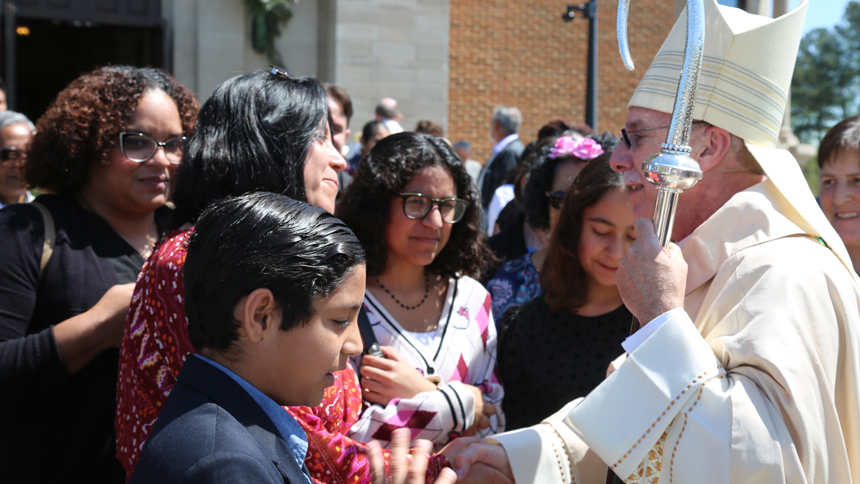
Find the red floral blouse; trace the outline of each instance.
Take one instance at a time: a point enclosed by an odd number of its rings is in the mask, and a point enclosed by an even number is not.
[[[186,255],[186,242],[193,228],[170,233],[145,263],[138,278],[128,315],[120,353],[115,422],[117,441],[117,457],[130,476],[142,449],[188,355],[195,352],[188,338],[187,321],[184,306],[183,268]],[[326,390],[322,403],[317,407],[285,407],[305,430],[309,445],[306,464],[316,483],[370,483],[372,479],[365,444],[346,437],[350,428],[358,421],[363,409],[363,403],[356,373],[350,364],[345,370],[335,373],[335,384]],[[432,483],[444,467],[451,467],[446,458],[440,454],[432,457],[428,467],[427,482]],[[389,452],[384,449],[383,453],[387,468]]]

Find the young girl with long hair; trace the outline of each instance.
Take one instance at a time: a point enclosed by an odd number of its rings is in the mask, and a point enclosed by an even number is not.
[[[550,243],[540,279],[544,293],[524,304],[510,308],[500,321],[499,372],[507,394],[503,405],[510,430],[535,425],[571,400],[587,394],[605,378],[609,363],[622,353],[621,342],[628,336],[632,316],[623,304],[615,282],[615,273],[621,260],[636,237],[631,204],[626,193],[621,174],[613,171],[603,157],[589,163],[579,174],[566,197]]]

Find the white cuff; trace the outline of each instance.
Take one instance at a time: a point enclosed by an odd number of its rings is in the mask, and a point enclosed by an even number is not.
[[[643,326],[635,333],[629,336],[621,345],[627,353],[631,354],[664,324],[669,321],[676,318],[683,318],[690,319],[683,308],[679,307],[666,312],[655,318],[650,322]]]

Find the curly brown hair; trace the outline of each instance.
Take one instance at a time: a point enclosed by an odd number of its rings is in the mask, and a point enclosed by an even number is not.
[[[110,153],[117,143],[119,134],[126,126],[142,95],[149,90],[162,90],[176,102],[184,136],[190,136],[193,132],[199,107],[192,93],[182,84],[169,75],[157,69],[126,66],[107,66],[83,75],[70,83],[57,97],[36,124],[37,132],[27,151],[25,174],[28,185],[59,194],[74,194],[79,192],[88,180],[90,168],[94,163],[107,164]]]
[[[367,277],[375,277],[386,270],[389,248],[384,236],[385,228],[389,225],[392,200],[423,167],[437,165],[445,167],[453,177],[458,196],[470,202],[461,220],[453,225],[449,242],[425,270],[446,277],[451,277],[458,273],[479,279],[494,258],[491,250],[483,239],[479,226],[481,218],[480,195],[462,163],[446,142],[434,136],[409,132],[404,132],[389,136],[379,141],[361,163],[352,182],[348,187],[338,204],[336,213],[354,232],[362,244],[367,256]]]

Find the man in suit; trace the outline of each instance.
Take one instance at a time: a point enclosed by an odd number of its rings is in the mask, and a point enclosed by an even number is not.
[[[200,217],[188,245],[184,276],[189,337],[198,354],[189,355],[131,477],[130,483],[273,483],[311,484],[310,474],[304,463],[308,446],[305,432],[282,406],[318,406],[326,388],[335,382],[333,372],[344,369],[350,357],[363,351],[356,321],[365,290],[364,252],[354,234],[340,221],[322,209],[275,194],[260,192],[213,203]]]
[[[491,139],[495,142],[492,150],[492,154],[484,166],[480,173],[477,184],[482,196],[482,207],[486,215],[491,200],[496,189],[503,184],[508,171],[516,167],[519,159],[524,150],[524,145],[520,142],[518,134],[522,121],[522,116],[520,110],[513,106],[502,106],[495,107],[491,121],[490,130]]]

